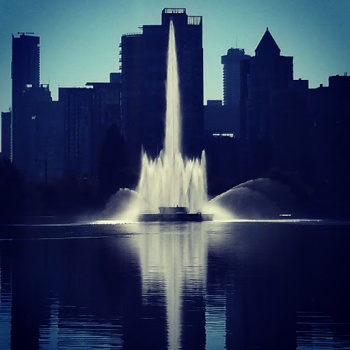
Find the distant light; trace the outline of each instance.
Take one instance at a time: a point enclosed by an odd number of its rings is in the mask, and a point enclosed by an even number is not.
[[[234,134],[232,133],[213,133],[212,136],[215,137],[221,137],[234,138]]]

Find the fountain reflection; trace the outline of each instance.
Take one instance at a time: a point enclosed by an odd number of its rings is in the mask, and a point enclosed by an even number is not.
[[[138,250],[142,277],[142,298],[144,304],[151,303],[155,293],[161,293],[165,296],[168,340],[168,349],[181,349],[181,339],[185,339],[197,348],[205,348],[205,309],[204,300],[206,289],[207,261],[207,235],[202,231],[203,225],[196,223],[186,223],[171,225],[159,224],[143,225],[144,233],[134,237],[134,247]],[[183,334],[185,329],[184,323],[191,323],[192,336]],[[189,303],[196,303],[195,307],[188,308]],[[186,316],[182,310],[188,310]],[[204,304],[198,308],[198,303]],[[186,303],[186,308],[182,306]]]
[[[349,296],[350,290],[348,275],[350,260],[348,249],[349,225],[312,223],[246,222],[159,223],[133,223],[121,225],[23,226],[8,227],[0,240],[0,349],[94,349],[98,348],[119,349],[197,349],[287,349],[306,348],[329,349],[350,348]]]

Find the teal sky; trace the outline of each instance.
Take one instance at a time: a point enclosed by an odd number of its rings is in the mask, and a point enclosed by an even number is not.
[[[153,0],[24,0],[0,0],[0,111],[7,111],[11,105],[11,35],[20,31],[34,32],[41,37],[41,83],[50,85],[53,98],[57,99],[58,87],[84,86],[87,81],[108,81],[110,72],[119,71],[119,46],[121,35],[127,33],[140,32],[139,27],[145,24],[161,24],[161,9],[168,7],[185,7],[189,15],[203,15],[203,30],[205,99],[222,99],[222,74],[221,55],[226,54],[228,48],[237,47],[245,49],[246,53],[252,55],[267,27],[280,47],[282,55],[294,57],[294,78],[309,79],[311,88],[323,84],[328,85],[328,76],[350,72],[350,0],[263,0],[179,0],[175,1]]]

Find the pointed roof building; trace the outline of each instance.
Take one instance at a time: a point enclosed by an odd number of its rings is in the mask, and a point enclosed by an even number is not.
[[[250,140],[259,140],[270,141],[276,136],[273,129],[275,124],[272,116],[275,116],[276,105],[273,105],[275,96],[281,96],[282,92],[286,92],[293,81],[293,57],[283,56],[280,54],[281,50],[267,28],[258,45],[255,51],[255,56],[249,60],[249,65],[246,69],[247,80],[246,103],[247,108],[246,121],[246,138]],[[280,101],[281,105],[284,102]]]
[[[269,29],[267,28],[255,51],[256,56],[261,56],[265,55],[272,56],[279,56],[280,54],[280,49],[269,31]]]

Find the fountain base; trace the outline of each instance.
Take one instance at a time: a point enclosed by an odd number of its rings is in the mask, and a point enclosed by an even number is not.
[[[145,222],[193,222],[212,221],[214,215],[210,214],[202,214],[201,212],[193,213],[189,213],[188,208],[184,207],[180,207],[176,206],[176,207],[159,207],[159,213],[155,214],[145,213],[139,215],[138,221]]]

